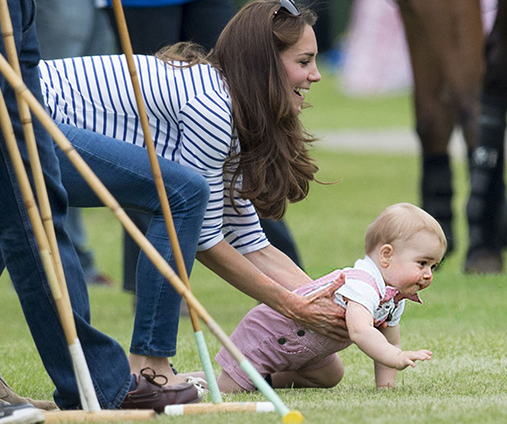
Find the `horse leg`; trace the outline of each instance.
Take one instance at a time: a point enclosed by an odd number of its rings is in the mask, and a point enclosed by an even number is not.
[[[416,129],[422,148],[422,168],[420,185],[422,208],[431,214],[441,225],[445,233],[448,243],[448,251],[453,250],[452,212],[451,203],[452,195],[452,177],[447,147],[454,124],[453,112],[445,98],[440,95],[444,82],[440,67],[436,64],[429,40],[431,34],[427,25],[428,18],[419,8],[417,2],[406,0],[400,0],[399,5],[409,49],[414,79],[414,105],[416,124]]]
[[[497,17],[486,44],[486,70],[481,101],[480,127],[478,144],[470,155],[470,193],[467,205],[467,215],[469,230],[469,245],[464,270],[468,273],[499,273],[503,272],[502,250],[507,244],[507,202],[505,198],[504,167],[505,152],[504,147],[504,140],[506,125],[507,97],[507,6],[503,0],[498,2]]]
[[[454,249],[454,242],[452,225],[453,217],[452,199],[453,195],[452,172],[448,148],[450,137],[456,124],[461,124],[468,145],[472,146],[475,142],[476,131],[473,126],[479,111],[478,97],[482,72],[481,62],[482,24],[480,18],[480,6],[478,0],[450,0],[443,2],[436,0],[398,0],[409,48],[414,77],[414,96],[416,123],[416,128],[422,147],[422,161],[421,188],[422,207],[436,218],[445,232],[448,242],[448,253]]]

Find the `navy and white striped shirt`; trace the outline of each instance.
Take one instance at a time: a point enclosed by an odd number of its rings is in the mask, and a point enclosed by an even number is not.
[[[225,238],[230,244],[243,254],[261,249],[269,244],[260,226],[258,216],[251,202],[238,198],[234,199],[241,215],[232,208],[228,189],[230,177],[224,176],[223,165],[233,145],[231,101],[226,87],[217,70],[209,65],[198,65],[188,68],[171,67],[153,56],[135,55],[136,72],[144,99],[152,136],[157,154],[195,170],[207,179],[211,193],[200,236],[199,251],[209,249]],[[112,55],[40,61],[39,68],[42,90],[46,107],[54,120],[90,130],[144,147],[144,139],[134,92],[126,60],[123,55]]]

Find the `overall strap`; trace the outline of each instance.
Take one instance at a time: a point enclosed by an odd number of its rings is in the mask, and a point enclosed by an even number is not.
[[[360,280],[370,285],[376,292],[379,297],[379,300],[382,300],[382,295],[375,279],[368,273],[362,270],[352,269],[347,269],[343,271],[345,273],[346,277],[354,279]]]

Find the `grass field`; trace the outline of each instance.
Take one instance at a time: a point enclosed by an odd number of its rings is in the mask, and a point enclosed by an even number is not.
[[[432,286],[422,293],[423,305],[409,305],[402,321],[402,342],[405,349],[429,348],[434,352],[433,360],[398,374],[397,389],[390,391],[375,391],[372,362],[354,346],[342,352],[346,371],[343,381],[333,389],[277,391],[290,408],[301,410],[307,423],[507,423],[507,308],[507,276],[470,276],[462,273],[463,258],[466,247],[466,230],[463,214],[467,188],[466,170],[463,163],[455,161],[457,249],[442,265]],[[389,155],[342,152],[317,149],[314,153],[320,168],[318,179],[325,181],[343,180],[339,184],[328,186],[313,184],[307,200],[290,206],[287,218],[299,247],[306,271],[314,278],[336,268],[350,265],[363,254],[363,237],[367,225],[386,205],[403,201],[418,203],[419,158],[411,155]],[[0,353],[0,371],[18,393],[35,398],[51,399],[53,387],[40,362],[8,277],[5,273],[0,279],[0,310],[2,318]],[[311,95],[315,108],[305,112],[305,121],[310,129],[326,128],[405,127],[410,125],[409,97],[384,100],[350,100],[340,96],[329,81]],[[196,263],[191,279],[194,293],[215,320],[229,334],[241,318],[256,303]],[[90,288],[93,324],[119,341],[128,350],[133,318],[131,297],[123,292],[119,283],[113,288]],[[90,241],[96,252],[98,265],[119,281],[121,276],[121,251],[120,226],[106,209],[90,209],[85,211]],[[158,418],[154,423],[280,423],[278,414],[216,414]],[[183,317],[178,340],[178,355],[172,360],[182,372],[201,369],[189,320]],[[226,401],[264,401],[260,393],[224,397]],[[204,332],[212,356],[221,346],[205,327]],[[379,125],[359,124],[371,119]],[[326,105],[321,110],[320,99]]]

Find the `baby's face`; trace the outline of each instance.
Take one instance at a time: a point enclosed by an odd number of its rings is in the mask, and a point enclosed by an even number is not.
[[[445,252],[445,251],[436,235],[424,231],[419,233],[409,240],[396,243],[389,267],[383,270],[383,274],[387,284],[394,287],[399,290],[402,295],[409,296],[414,295],[419,291],[428,287],[431,283],[433,279],[433,272],[440,262]]]

